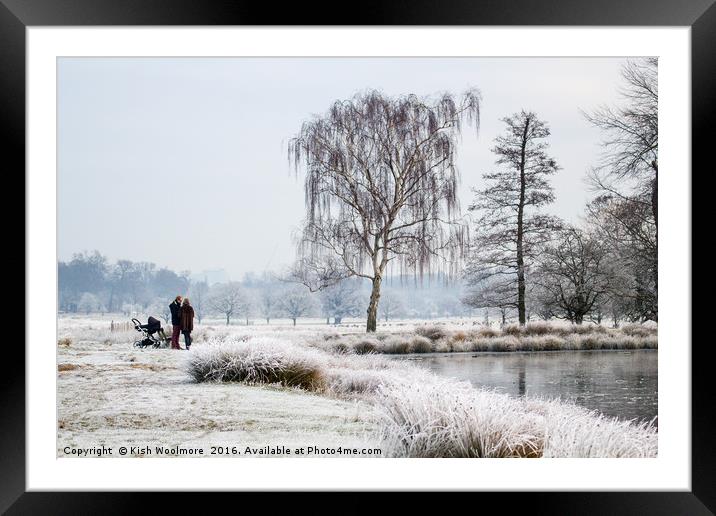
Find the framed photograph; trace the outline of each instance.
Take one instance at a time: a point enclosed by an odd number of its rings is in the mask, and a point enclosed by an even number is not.
[[[662,3],[513,2],[488,8],[461,1],[439,7],[419,1],[406,13],[393,6],[370,6],[347,21],[238,3],[55,2],[2,0],[0,7],[3,121],[14,169],[25,171],[26,349],[9,346],[3,420],[1,509],[11,513],[96,511],[126,513],[145,503],[122,491],[516,491],[553,513],[581,506],[580,513],[710,514],[716,503],[705,350],[692,345],[691,262],[691,169],[704,160],[714,104],[716,8],[711,0]]]

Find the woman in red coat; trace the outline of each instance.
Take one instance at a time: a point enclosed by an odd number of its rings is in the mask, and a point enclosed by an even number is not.
[[[192,342],[191,333],[193,330],[193,324],[194,312],[193,308],[190,304],[189,298],[184,298],[181,308],[181,330],[184,336],[185,345],[185,349],[189,350]]]

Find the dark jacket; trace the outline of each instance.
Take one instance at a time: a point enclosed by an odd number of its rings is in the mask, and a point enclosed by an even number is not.
[[[193,331],[193,325],[194,311],[192,306],[188,305],[183,305],[181,308],[181,332],[189,332]]]
[[[173,326],[179,326],[181,323],[181,305],[175,299],[169,306],[171,313],[171,321]]]

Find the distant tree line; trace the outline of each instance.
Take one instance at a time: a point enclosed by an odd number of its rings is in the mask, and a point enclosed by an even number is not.
[[[171,299],[179,293],[187,291],[190,283],[187,270],[178,273],[166,268],[160,268],[150,262],[135,262],[128,260],[118,260],[114,263],[110,263],[107,258],[97,251],[76,253],[71,260],[58,262],[58,270],[59,310],[69,312],[127,312],[146,309],[159,298]]]
[[[219,318],[226,324],[238,323],[253,324],[258,320],[270,324],[273,319],[290,319],[295,325],[299,319],[324,317],[327,324],[340,324],[347,318],[364,317],[365,310],[362,301],[369,292],[369,286],[353,278],[342,280],[317,293],[274,272],[246,273],[241,281],[232,281],[210,285],[203,281],[191,281],[189,271],[176,272],[165,267],[159,267],[152,263],[121,260],[112,263],[98,251],[76,253],[71,260],[58,262],[59,292],[59,311],[74,313],[121,313],[127,315],[144,314],[162,318],[166,323],[170,323],[169,305],[176,295],[189,296],[199,324],[207,317]],[[454,285],[446,284],[441,274],[431,275],[424,284],[388,277],[385,281],[383,301],[378,315],[383,322],[405,317],[424,319],[465,315],[468,310],[455,294]]]

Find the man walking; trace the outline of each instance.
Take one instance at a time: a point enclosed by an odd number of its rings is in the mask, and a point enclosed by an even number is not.
[[[175,299],[169,306],[171,313],[172,326],[171,349],[181,349],[179,343],[179,338],[181,330],[181,314],[182,296],[178,295]]]

